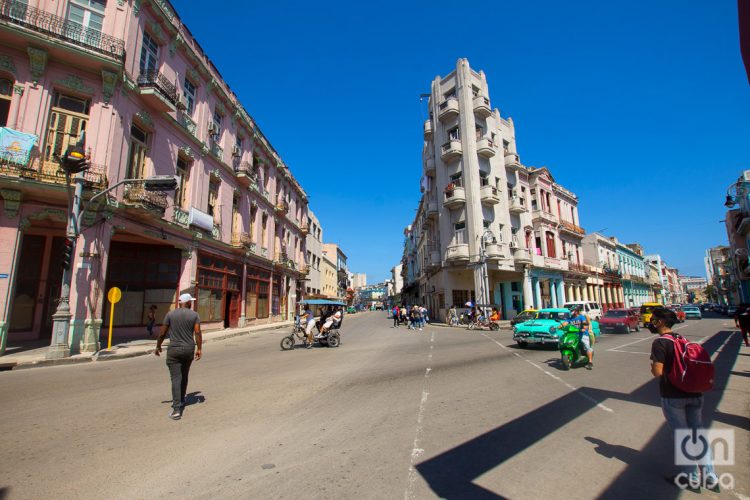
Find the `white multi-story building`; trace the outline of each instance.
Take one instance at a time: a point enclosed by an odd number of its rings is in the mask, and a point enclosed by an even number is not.
[[[584,231],[578,226],[577,197],[555,182],[547,168],[526,168],[520,162],[516,147],[514,122],[501,117],[499,110],[491,108],[486,76],[471,69],[467,60],[461,58],[453,72],[432,82],[429,101],[429,118],[424,124],[422,195],[414,222],[406,228],[403,260],[404,294],[408,299],[424,303],[442,316],[450,305],[461,306],[469,300],[497,304],[505,318],[511,318],[526,307],[556,306],[562,304],[572,289],[565,284],[570,259],[577,264],[582,264],[580,242]]]
[[[322,247],[323,235],[322,228],[319,221],[312,211],[308,209],[306,245],[306,268],[308,272],[306,286],[306,296],[313,297],[322,295],[321,272]]]
[[[351,288],[358,289],[363,288],[367,286],[367,279],[365,273],[353,273],[351,279]]]
[[[389,295],[394,296],[392,295],[400,294],[403,287],[403,278],[401,274],[402,272],[403,264],[399,263],[398,265],[394,266],[391,270],[392,291]]]
[[[663,260],[659,254],[653,254],[651,255],[646,255],[645,259],[655,266],[660,280],[662,293],[660,298],[662,303],[667,304],[670,298],[670,287],[668,279],[666,263]]]

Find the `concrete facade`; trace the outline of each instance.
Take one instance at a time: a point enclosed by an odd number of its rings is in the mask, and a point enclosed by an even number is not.
[[[306,238],[306,265],[308,272],[306,286],[306,295],[312,298],[322,295],[321,274],[323,231],[318,219],[312,211],[308,209],[307,225],[308,231]]]
[[[620,270],[619,259],[617,249],[618,244],[615,239],[606,237],[596,232],[586,235],[583,239],[583,250],[584,260],[590,271],[588,282],[591,292],[589,296],[594,298],[601,306],[603,311],[613,308],[620,308],[625,306],[625,300],[621,278],[622,274]]]
[[[365,273],[353,273],[351,280],[351,287],[355,289],[363,288],[367,286],[367,278]]]
[[[328,255],[323,254],[321,261],[321,267],[320,271],[321,281],[321,294],[326,298],[334,299],[339,298],[338,282],[336,264],[329,259]]]
[[[143,335],[147,307],[156,304],[159,320],[175,303],[179,292],[196,294],[205,329],[281,320],[288,317],[303,288],[305,242],[302,227],[307,215],[307,195],[167,1],[117,2],[80,2],[41,0],[33,7],[17,2],[5,2],[10,13],[0,21],[0,76],[13,90],[4,126],[38,138],[30,155],[7,150],[0,153],[1,241],[8,243],[0,254],[0,266],[10,276],[0,281],[0,295],[5,305],[0,322],[1,342],[48,338],[61,278],[59,259],[68,213],[65,180],[54,157],[79,140],[85,129],[85,146],[92,165],[85,175],[84,201],[124,178],[144,178],[154,175],[178,175],[180,185],[174,193],[147,192],[139,182],[112,190],[108,199],[86,211],[72,266],[70,352],[98,350],[99,332],[110,309],[104,307],[107,288],[120,286],[124,298],[113,319],[120,334]],[[76,21],[83,10],[85,27]]]
[[[618,259],[619,270],[621,271],[621,277],[622,289],[624,297],[624,306],[629,308],[639,306],[646,302],[650,302],[652,299],[648,282],[647,268],[647,264],[643,256],[639,254],[629,245],[625,245],[615,240],[615,248]]]
[[[341,248],[337,244],[329,243],[325,243],[322,245],[323,253],[329,260],[335,264],[337,272],[337,297],[344,299],[351,285],[349,275],[349,271],[347,261],[347,257]]]

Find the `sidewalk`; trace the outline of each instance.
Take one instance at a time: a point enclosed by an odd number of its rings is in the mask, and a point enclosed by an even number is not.
[[[37,348],[9,354],[0,357],[0,371],[9,370],[84,363],[124,359],[153,353],[156,346],[156,339],[136,339],[113,345],[110,351],[103,349],[95,353],[86,353],[76,354],[66,358],[51,360],[46,359],[49,346],[45,345]],[[203,344],[255,333],[268,333],[281,330],[286,333],[293,324],[293,321],[285,321],[277,323],[230,329],[217,330],[203,333]],[[168,338],[163,345],[164,348],[170,344]]]

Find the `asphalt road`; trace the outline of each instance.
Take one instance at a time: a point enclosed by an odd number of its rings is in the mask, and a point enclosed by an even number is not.
[[[346,316],[340,348],[279,350],[280,332],[235,338],[205,345],[204,358],[192,366],[189,404],[181,421],[169,420],[169,381],[164,359],[152,356],[82,365],[31,369],[0,373],[0,450],[0,498],[499,498],[670,498],[695,495],[668,485],[662,477],[672,472],[672,442],[659,406],[658,387],[650,377],[648,356],[652,335],[642,329],[640,333],[603,335],[596,344],[595,369],[560,370],[557,350],[517,349],[508,330],[493,332],[429,326],[422,332],[394,329],[381,311]],[[717,472],[734,477],[735,489],[718,495],[704,491],[703,497],[746,498],[750,496],[750,418],[750,354],[728,319],[706,319],[681,324],[679,332],[691,339],[704,339],[717,364],[717,389],[707,395],[705,415],[715,428],[735,430],[735,465],[717,467]]]

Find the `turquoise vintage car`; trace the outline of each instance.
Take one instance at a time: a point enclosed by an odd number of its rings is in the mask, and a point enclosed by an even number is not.
[[[571,311],[565,308],[548,308],[539,310],[535,318],[531,320],[515,325],[513,329],[513,338],[521,347],[525,347],[530,344],[545,345],[557,345],[560,337],[563,333],[559,328],[562,323],[571,319]],[[594,334],[598,336],[600,332],[598,322],[591,320],[591,327]]]

